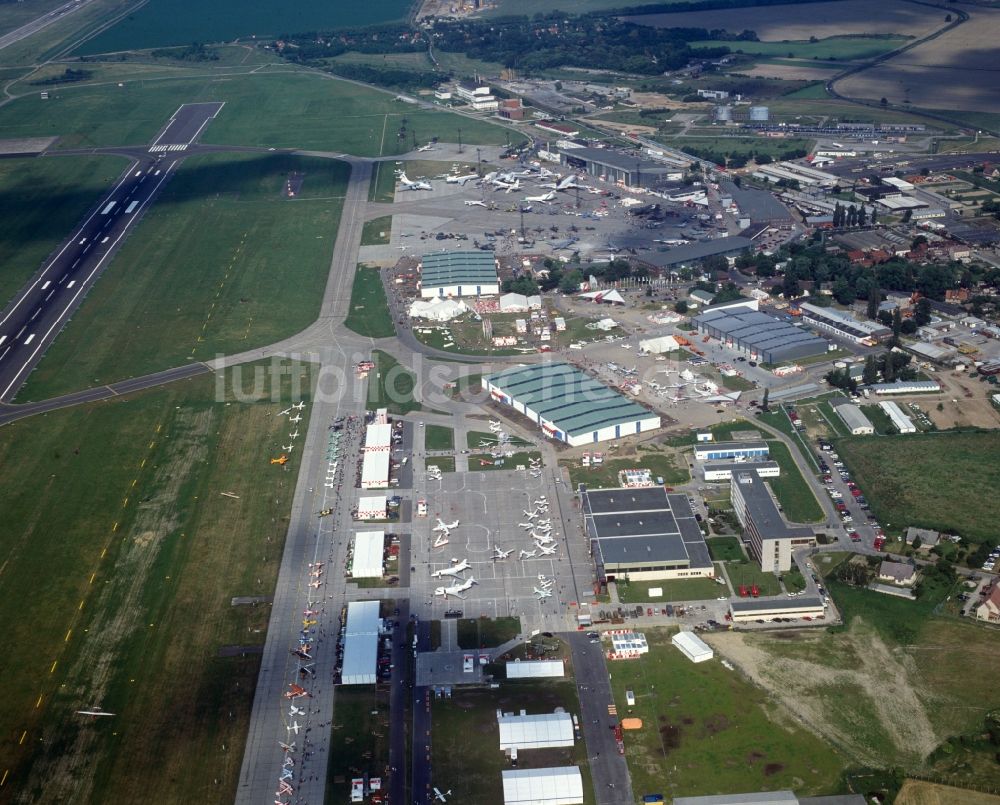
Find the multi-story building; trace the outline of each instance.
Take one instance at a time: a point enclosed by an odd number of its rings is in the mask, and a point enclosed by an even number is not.
[[[752,470],[741,470],[733,473],[731,480],[731,501],[748,541],[751,555],[760,562],[761,570],[769,572],[784,572],[792,569],[792,552],[797,549],[816,546],[816,539],[811,528],[803,526],[789,526],[783,518],[764,481]]]

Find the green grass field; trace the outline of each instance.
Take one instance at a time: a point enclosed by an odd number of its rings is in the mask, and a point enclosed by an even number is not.
[[[408,10],[407,0],[376,0],[370,3],[344,6],[313,0],[308,0],[290,5],[279,0],[262,0],[249,5],[238,0],[216,0],[210,6],[191,0],[154,0],[131,14],[123,21],[87,42],[76,52],[90,54],[188,44],[192,42],[222,42],[239,38],[262,37],[335,28],[374,25],[402,19]]]
[[[380,350],[373,350],[372,359],[376,365],[369,375],[369,383],[366,407],[370,410],[386,407],[390,413],[404,415],[421,408],[420,402],[415,401],[413,394],[416,381],[415,375],[401,366],[397,360],[387,353]]]
[[[454,432],[454,428],[438,425],[430,424],[425,426],[425,432],[424,436],[425,442],[425,449],[438,451],[449,450],[454,450],[455,445]]]
[[[427,465],[436,465],[442,473],[450,473],[456,471],[455,458],[454,456],[436,456],[428,459]]]
[[[775,711],[768,695],[741,676],[712,661],[694,664],[670,644],[670,631],[659,629],[646,629],[651,651],[639,660],[614,663],[612,685],[619,713],[642,718],[643,729],[625,734],[626,755],[636,796],[659,791],[667,797],[704,795],[738,791],[759,791],[794,788],[800,796],[835,791],[843,762],[822,740]],[[626,706],[625,690],[635,691],[636,705],[630,709]]]
[[[912,434],[897,438],[849,437],[837,441],[837,450],[854,475],[854,479],[863,490],[879,522],[896,532],[910,525],[931,528],[957,534],[972,541],[995,539],[997,532],[996,525],[1000,518],[1000,500],[995,491],[1000,485],[1000,431],[971,432],[951,431],[938,433]]]
[[[578,460],[567,461],[562,464],[568,467],[572,485],[574,489],[581,483],[586,484],[589,489],[610,488],[619,488],[618,472],[628,469],[649,469],[655,484],[658,477],[662,477],[666,486],[686,483],[690,478],[686,465],[677,455],[671,452],[653,451],[636,453],[636,457],[610,460],[606,457],[603,463],[597,466],[583,467]]]
[[[347,172],[345,164],[338,161],[275,154],[264,156],[211,155],[187,159],[110,264],[83,305],[31,375],[20,398],[39,399],[94,385],[268,344],[306,328],[317,316],[325,286]],[[303,188],[294,200],[281,192],[290,171],[305,173]]]
[[[68,148],[149,143],[182,103],[222,100],[227,104],[202,134],[203,143],[308,149],[367,156],[402,153],[411,148],[413,134],[423,141],[435,136],[444,141],[456,141],[459,127],[466,145],[505,143],[505,130],[493,124],[435,110],[423,110],[393,99],[394,95],[314,73],[283,67],[263,70],[257,73],[145,82],[138,80],[99,86],[63,87],[50,91],[50,99],[43,101],[35,91],[0,108],[0,129],[6,137],[61,135],[59,147]],[[406,136],[398,136],[405,120]]]
[[[531,460],[540,461],[542,457],[541,453],[537,451],[515,452],[512,456],[499,459],[494,459],[490,454],[469,454],[468,459],[469,471],[515,470],[520,464],[527,468]]]
[[[759,587],[761,595],[768,596],[781,594],[780,585],[775,574],[762,571],[759,564],[750,560],[742,562],[730,563],[725,568],[736,592],[741,585],[749,587],[755,584]]]
[[[495,433],[489,432],[471,430],[466,432],[466,446],[471,449],[482,448],[482,444],[494,445],[498,444],[498,439]],[[508,443],[512,446],[530,446],[532,443],[513,435],[509,435]]]
[[[755,55],[842,61],[870,59],[901,46],[908,41],[908,37],[886,36],[833,36],[816,41],[795,41],[729,42],[724,43],[704,41],[691,43],[691,47],[716,47],[723,43],[733,52]]]
[[[359,264],[353,281],[350,309],[345,320],[345,326],[357,333],[373,338],[386,338],[395,336],[395,331],[379,269]]]
[[[707,544],[711,558],[715,561],[742,562],[746,557],[740,539],[734,536],[728,536],[724,537],[714,537],[707,540]]]
[[[497,710],[518,712],[523,707],[531,713],[552,712],[557,706],[579,715],[580,709],[576,688],[572,681],[519,681],[504,684],[497,690],[455,688],[452,697],[431,700],[432,721],[431,764],[434,771],[433,784],[451,791],[456,801],[484,805],[501,805],[504,801],[500,772],[511,767],[498,746]],[[584,741],[578,741],[573,747],[519,751],[518,768],[540,768],[578,764],[583,775],[584,805],[593,805],[594,799]]]
[[[367,774],[373,777],[382,776],[389,761],[389,744],[390,720],[388,691],[367,686],[338,687],[334,700],[334,714],[331,733],[329,765],[327,770],[328,790],[332,798],[345,802],[350,800],[351,778]]]
[[[286,430],[266,387],[260,401],[225,405],[216,400],[215,378],[203,377],[109,402],[68,409],[0,429],[0,474],[4,491],[4,538],[1,549],[0,606],[7,649],[0,662],[6,692],[0,705],[0,752],[7,789],[37,798],[82,802],[148,802],[151,790],[164,804],[234,798],[259,661],[254,654],[219,657],[222,646],[262,645],[270,612],[267,606],[231,607],[231,596],[271,594],[277,576],[297,469],[295,459],[283,468],[269,464]],[[118,714],[112,718],[84,720],[71,712],[96,706]]]
[[[650,603],[654,604],[715,599],[727,592],[726,588],[714,581],[703,578],[658,581],[624,582],[620,580],[616,583],[619,599],[623,603]],[[649,596],[649,588],[661,588],[662,596],[654,597]]]
[[[88,210],[97,203],[102,193],[110,190],[128,164],[126,160],[108,156],[82,156],[52,159],[16,158],[0,160],[0,218],[5,223],[0,230],[0,306],[4,305],[28,280],[47,258],[84,218]]]
[[[787,446],[782,442],[771,439],[768,443],[770,450],[770,459],[779,463],[781,473],[779,477],[766,479],[782,507],[786,520],[798,523],[813,523],[823,519],[823,511],[813,492],[793,460]]]
[[[521,631],[520,619],[516,617],[502,617],[497,619],[479,618],[470,618],[460,619],[457,623],[457,642],[459,647],[463,649],[473,649],[498,647],[506,642],[515,638]]]
[[[361,245],[384,245],[390,243],[390,236],[392,221],[392,216],[385,216],[364,222],[362,233]]]

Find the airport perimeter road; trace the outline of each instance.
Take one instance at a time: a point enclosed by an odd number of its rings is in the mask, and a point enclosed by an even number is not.
[[[634,801],[628,769],[624,756],[618,753],[612,726],[618,722],[618,717],[609,714],[608,707],[614,703],[607,666],[600,643],[592,644],[583,632],[574,632],[561,635],[569,644],[572,650],[575,679],[577,684],[581,709],[580,721],[586,744],[596,801],[600,805],[631,805]]]
[[[323,390],[312,400],[309,427],[299,458],[300,468],[256,691],[235,802],[248,805],[273,802],[286,764],[290,759],[295,803],[322,805],[325,795],[334,694],[331,675],[336,662],[336,644],[341,610],[347,599],[343,569],[352,531],[351,508],[354,503],[354,482],[362,428],[358,420],[344,436],[340,449],[340,473],[333,482],[327,481],[330,465],[327,454],[331,420],[339,416],[364,414],[364,400]],[[369,342],[351,334],[340,336],[356,265],[371,171],[370,162],[354,161],[352,167],[317,329],[330,333],[328,342],[319,346],[320,369],[337,367],[349,376],[352,351]],[[316,676],[300,676],[298,659],[289,652],[298,646],[305,610],[315,611],[313,659]],[[293,701],[307,713],[291,716],[291,702],[284,697],[291,684],[301,684],[311,695]],[[313,588],[309,565],[318,561],[327,563],[318,588]],[[290,718],[298,718],[300,733],[289,732]],[[295,750],[285,753],[278,742],[296,742]],[[220,361],[219,369],[241,360],[241,355]],[[318,519],[317,512],[327,508],[335,509],[332,515]],[[248,358],[260,353],[259,349],[246,354]]]

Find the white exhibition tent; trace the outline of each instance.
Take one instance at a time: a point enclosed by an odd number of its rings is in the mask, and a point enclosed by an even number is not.
[[[383,574],[383,563],[385,536],[385,531],[366,531],[356,533],[355,538],[351,569],[351,578],[380,578]]]
[[[672,637],[672,643],[686,656],[693,662],[697,663],[709,660],[714,657],[714,653],[712,649],[694,633],[686,631],[680,631]]]
[[[505,805],[577,805],[583,802],[583,786],[579,768],[574,766],[537,769],[502,770],[502,780]]]
[[[597,303],[614,304],[625,305],[625,300],[617,290],[612,289],[610,290],[605,290],[591,291],[580,294],[580,298],[591,300]]]
[[[383,520],[387,519],[387,498],[383,495],[378,496],[371,496],[361,497],[359,501],[357,515],[355,519],[362,520]]]
[[[541,309],[541,299],[540,295],[534,295],[528,296],[517,293],[508,293],[500,296],[499,305],[501,312],[513,312],[526,311],[530,309]]]
[[[674,351],[678,349],[679,345],[676,339],[673,336],[667,335],[650,339],[640,340],[639,347],[646,352],[653,354],[659,354]]]
[[[345,685],[354,685],[375,684],[377,680],[377,661],[380,620],[380,601],[349,602],[345,629],[343,663],[340,682]]]
[[[450,299],[441,299],[432,301],[416,300],[410,305],[409,314],[411,318],[421,318],[439,322],[444,322],[458,317],[469,311],[468,306],[463,302]]]
[[[505,714],[498,711],[499,738],[501,750],[515,749],[520,750],[559,747],[570,747],[574,745],[574,734],[572,716],[566,712],[559,712],[528,715],[523,712],[518,715],[510,713]]]
[[[563,677],[565,673],[564,663],[560,660],[516,660],[505,663],[506,676],[508,679],[550,677]]]

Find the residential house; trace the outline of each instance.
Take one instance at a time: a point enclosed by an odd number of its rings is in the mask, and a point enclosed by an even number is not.
[[[878,573],[878,581],[907,587],[912,586],[916,580],[916,568],[909,564],[887,560],[881,562]]]
[[[977,619],[995,623],[1000,623],[1000,584],[994,583],[990,593],[986,596],[981,604],[975,609]]]

